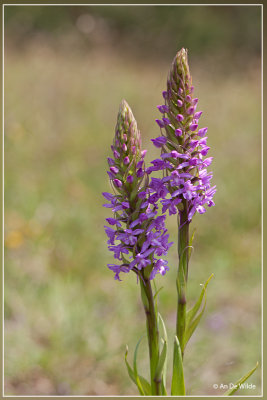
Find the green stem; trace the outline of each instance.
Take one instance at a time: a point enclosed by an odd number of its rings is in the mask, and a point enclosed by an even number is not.
[[[189,234],[189,223],[187,222],[188,216],[188,205],[185,199],[183,203],[184,208],[183,211],[178,214],[178,251],[179,261],[177,277],[177,285],[178,301],[177,310],[176,333],[181,347],[182,357],[184,353],[184,340],[186,325],[186,287],[188,275],[188,256]]]
[[[150,279],[145,278],[143,274],[140,278],[141,291],[141,295],[143,303],[146,316],[147,333],[149,349],[150,367],[151,387],[152,395],[161,395],[161,380],[154,381],[155,374],[158,363],[159,357],[159,339],[158,320],[155,308],[154,299]]]

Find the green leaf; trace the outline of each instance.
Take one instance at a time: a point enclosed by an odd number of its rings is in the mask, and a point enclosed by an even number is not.
[[[141,296],[143,305],[144,305],[145,310],[149,310],[149,303],[146,292],[145,287],[145,282],[144,284],[143,280],[141,276],[140,280]]]
[[[163,286],[161,287],[157,290],[156,291],[153,297],[155,301],[159,293],[163,288]]]
[[[184,396],[185,394],[185,387],[184,380],[183,367],[182,354],[178,338],[175,336],[174,342],[173,363],[173,372],[171,388],[171,395],[174,396]]]
[[[193,330],[192,329],[192,328],[195,324],[194,319],[200,308],[202,304],[202,301],[205,294],[205,300],[204,305],[200,314],[200,318],[197,317],[195,320],[198,318],[198,322],[199,321],[204,311],[206,303],[206,289],[209,282],[213,276],[215,274],[212,274],[204,284],[198,300],[192,308],[188,311],[187,310],[186,321],[186,330],[189,329]],[[190,336],[191,337],[193,331]],[[188,339],[187,342],[189,339],[188,337]],[[191,325],[191,329],[190,327]]]
[[[167,331],[162,317],[160,313],[158,313],[159,318],[161,322],[163,330],[164,341],[166,341],[166,344],[168,342],[167,337]]]
[[[162,287],[159,289],[157,289],[157,285],[156,284],[155,279],[152,280],[154,288],[154,292],[155,292],[153,296],[154,301],[155,313],[157,317],[157,323],[158,321],[158,304],[157,299],[158,301],[158,295],[161,289],[163,289],[163,287]],[[153,265],[153,260],[151,264]]]
[[[139,375],[139,378],[141,383],[144,390],[144,392],[146,396],[148,395],[152,395],[151,388],[151,387],[149,383],[143,376]]]
[[[182,292],[185,292],[186,288],[186,283],[185,272],[183,266],[183,257],[181,256],[179,261],[178,274],[176,281],[176,285],[179,298],[180,296],[181,298]]]
[[[201,292],[198,300],[192,308],[187,312],[186,317],[186,324],[185,333],[184,348],[195,331],[204,312],[206,307],[206,303],[207,299],[206,294],[206,289],[209,282],[213,276],[213,274],[211,274],[211,275],[204,285]],[[202,309],[198,315],[197,314],[202,304],[203,297],[205,297],[204,302]]]
[[[199,323],[200,320],[204,312],[206,305],[206,288],[210,280],[213,276],[213,274],[212,274],[203,286],[200,296],[198,300],[192,308],[187,312],[186,319],[186,328],[185,333],[184,348],[191,337]],[[198,315],[197,314],[202,304],[203,296],[204,298],[204,303],[202,309]]]
[[[154,377],[154,381],[157,382],[162,381],[162,372],[165,364],[167,352],[167,344],[165,340],[164,340],[162,352],[161,353],[158,362]]]
[[[190,259],[193,247],[192,245],[196,230],[195,228],[194,230],[189,241],[188,250],[188,259]]]
[[[235,386],[231,389],[224,393],[225,396],[230,396],[234,394],[239,388],[240,390],[240,385],[242,385],[255,371],[258,367],[258,361],[256,365],[251,371],[250,371],[236,382]]]
[[[128,350],[128,346],[126,346],[125,357],[125,361],[127,368],[129,376],[136,385],[137,385],[136,379],[135,376],[134,372],[130,366],[127,360]],[[138,386],[137,386],[140,394],[142,395],[142,392],[140,391]]]
[[[163,369],[162,374],[162,382],[163,394],[166,395],[167,395],[166,390],[166,383],[167,365],[167,358],[166,358]],[[168,342],[167,331],[162,317],[160,313],[158,313],[159,319],[161,322],[163,330],[163,334],[164,340],[166,344],[166,352],[168,352]]]
[[[162,380],[161,384],[161,388],[162,396],[168,396],[165,385],[164,384]]]
[[[141,338],[137,344],[135,352],[135,370],[132,369],[129,364],[127,360],[128,350],[128,346],[126,346],[125,359],[125,361],[127,368],[129,376],[134,383],[135,383],[138,388],[140,394],[143,395],[151,395],[151,387],[147,380],[143,377],[142,376],[137,374],[136,358],[137,354],[136,352],[142,338]]]
[[[205,302],[203,307],[201,311],[198,315],[191,323],[187,328],[186,326],[185,337],[184,344],[184,348],[193,334],[198,325],[203,314],[205,309],[206,303],[206,293],[205,296]]]
[[[138,342],[135,349],[134,355],[133,368],[136,381],[136,385],[137,385],[140,392],[140,394],[145,395],[144,390],[141,383],[138,373],[137,368],[137,359],[138,349],[140,344],[143,337],[141,337]]]

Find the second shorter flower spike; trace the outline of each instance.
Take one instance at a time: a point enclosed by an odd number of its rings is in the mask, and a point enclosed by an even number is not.
[[[144,275],[148,279],[154,279],[156,274],[164,275],[168,269],[167,262],[160,257],[166,255],[171,244],[168,240],[167,230],[165,226],[165,216],[158,215],[157,199],[152,197],[145,170],[144,158],[147,151],[141,149],[140,133],[137,128],[137,124],[129,106],[124,100],[120,106],[113,145],[111,147],[115,159],[107,158],[110,169],[108,173],[116,194],[102,193],[108,203],[103,206],[113,209],[114,217],[105,219],[112,227],[105,226],[105,230],[108,237],[108,249],[113,252],[116,263],[108,264],[108,268],[114,272],[116,280],[120,280],[120,273],[127,273],[132,270],[139,275],[141,280]],[[163,146],[167,141],[166,137],[160,136],[153,141],[157,148]]]

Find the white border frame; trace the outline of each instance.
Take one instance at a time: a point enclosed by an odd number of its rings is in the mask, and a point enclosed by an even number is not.
[[[3,356],[2,363],[2,381],[3,385],[2,390],[2,394],[3,398],[13,397],[24,398],[45,398],[49,397],[54,398],[97,398],[107,398],[111,397],[130,398],[142,397],[143,396],[103,395],[68,395],[64,396],[60,395],[5,395],[4,392],[4,10],[5,6],[72,6],[108,6],[113,7],[119,6],[123,7],[128,6],[172,6],[176,7],[183,6],[253,6],[261,6],[261,239],[262,237],[261,246],[261,311],[262,320],[261,339],[261,357],[262,357],[260,365],[261,369],[261,395],[244,395],[240,396],[234,395],[231,397],[262,397],[263,399],[263,3],[253,4],[204,4],[152,4],[136,4],[132,3],[126,4],[121,4],[117,3],[113,4],[88,4],[84,3],[68,4],[48,4],[50,3],[30,4],[29,3],[21,4],[13,3],[15,4],[3,4],[2,7],[2,203],[2,219],[3,223],[2,230],[2,323],[2,352]],[[223,397],[223,395],[219,396],[213,395],[190,395],[185,397],[189,398],[216,397]],[[174,396],[163,396],[172,398]]]

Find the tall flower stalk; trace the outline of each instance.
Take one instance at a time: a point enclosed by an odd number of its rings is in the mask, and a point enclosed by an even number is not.
[[[198,99],[193,97],[194,90],[188,64],[187,51],[183,49],[176,54],[172,63],[167,82],[167,90],[163,92],[164,104],[157,107],[162,115],[162,119],[155,120],[160,127],[162,136],[152,140],[155,146],[161,148],[161,164],[158,159],[153,162],[153,166],[148,169],[149,174],[155,170],[163,170],[165,175],[161,182],[167,189],[162,200],[164,212],[168,209],[170,215],[178,212],[178,256],[179,260],[176,285],[178,295],[176,332],[183,354],[187,339],[186,330],[186,316],[188,268],[192,245],[189,234],[189,225],[195,212],[202,214],[206,212],[205,205],[209,207],[215,205],[212,199],[216,190],[215,186],[211,187],[210,182],[213,173],[208,173],[206,168],[212,163],[212,157],[205,158],[209,150],[207,143],[207,127],[199,128],[199,120],[203,111],[196,111]]]
[[[189,229],[192,219],[196,213],[202,214],[206,213],[206,207],[214,206],[213,197],[217,188],[211,185],[212,173],[207,170],[213,158],[207,156],[209,149],[207,142],[207,127],[199,127],[199,121],[203,111],[197,111],[198,98],[193,96],[194,90],[188,64],[187,51],[182,48],[176,55],[171,65],[167,81],[167,87],[163,94],[164,104],[157,106],[162,118],[156,120],[161,132],[160,136],[151,141],[161,152],[160,157],[152,161],[149,167],[145,168],[144,160],[146,151],[141,149],[141,138],[136,121],[128,104],[123,100],[120,106],[112,149],[113,157],[108,158],[109,169],[108,173],[113,193],[102,193],[109,202],[103,206],[112,209],[114,216],[106,219],[109,225],[105,227],[108,238],[108,248],[114,255],[116,264],[108,264],[108,268],[114,272],[116,280],[121,280],[120,273],[134,272],[140,285],[142,302],[145,310],[150,364],[150,383],[137,372],[137,353],[140,339],[134,353],[133,369],[127,361],[128,347],[124,356],[129,375],[138,388],[140,395],[167,395],[166,381],[167,335],[163,320],[157,309],[154,279],[157,274],[164,275],[169,268],[167,261],[160,257],[166,255],[171,245],[165,224],[166,213],[173,215],[177,214],[178,236],[178,265],[176,282],[177,294],[177,307],[176,330],[174,337],[171,396],[186,396],[183,358],[186,345],[194,332],[204,312],[206,304],[206,288],[212,276],[203,284],[199,297],[192,308],[187,311],[187,286],[189,274],[189,264],[194,234],[190,234]],[[239,386],[246,381],[259,364],[237,382]],[[152,177],[154,171],[163,171],[163,178]],[[224,395],[232,395],[239,387],[235,386]],[[161,321],[163,336],[161,339],[159,327]]]
[[[114,213],[113,218],[107,218],[107,223],[115,228],[105,226],[108,239],[109,250],[114,253],[114,258],[121,263],[107,265],[115,274],[115,279],[120,280],[120,273],[135,272],[140,283],[141,295],[146,317],[150,364],[150,386],[151,394],[161,395],[161,374],[156,374],[159,361],[159,338],[158,317],[154,301],[154,295],[151,282],[157,273],[164,275],[168,269],[167,262],[159,257],[166,254],[171,245],[168,241],[169,236],[165,227],[165,215],[158,215],[158,207],[155,200],[151,199],[148,179],[144,165],[144,159],[146,151],[141,149],[141,139],[135,118],[127,102],[123,100],[120,106],[118,115],[114,141],[111,147],[113,158],[108,158],[109,169],[108,174],[115,194],[103,193],[104,197],[110,202],[105,207],[111,208]],[[135,376],[134,380],[138,383],[138,387],[141,393],[145,391],[140,382],[140,378]]]

